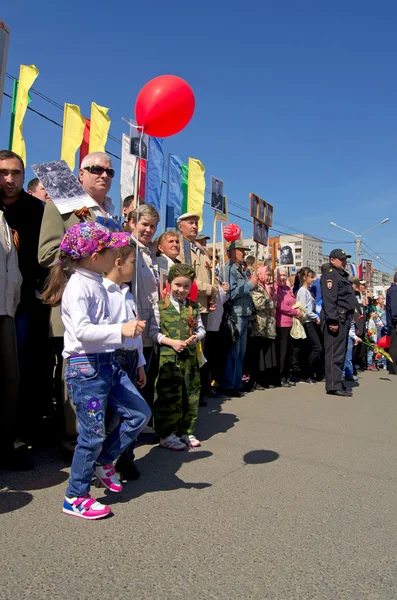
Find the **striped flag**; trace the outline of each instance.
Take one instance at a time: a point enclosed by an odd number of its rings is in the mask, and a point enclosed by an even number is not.
[[[164,156],[162,148],[163,140],[162,138],[149,137],[149,144],[147,166],[146,180],[145,203],[154,206],[160,214],[160,208],[162,189],[164,162]]]

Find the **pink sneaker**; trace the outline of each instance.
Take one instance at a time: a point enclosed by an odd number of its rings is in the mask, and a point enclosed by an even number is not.
[[[111,511],[110,507],[102,504],[88,495],[80,498],[76,497],[72,498],[65,497],[62,511],[67,514],[88,520],[94,520],[103,518],[109,515]]]
[[[189,447],[193,447],[192,448],[201,446],[201,442],[193,435],[190,435],[184,434],[180,436],[180,440]]]
[[[98,480],[108,489],[112,492],[121,492],[123,487],[116,475],[116,472],[113,463],[105,465],[96,465],[94,473]]]

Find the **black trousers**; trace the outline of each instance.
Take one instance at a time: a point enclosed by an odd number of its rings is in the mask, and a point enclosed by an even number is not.
[[[307,335],[308,349],[308,356],[307,360],[308,364],[308,375],[312,378],[317,377],[322,377],[324,372],[324,366],[323,349],[320,337],[319,328],[317,324],[312,322],[306,322],[304,326]]]
[[[347,322],[344,324],[339,324],[338,331],[336,332],[331,332],[325,322],[323,323],[324,339],[325,365],[325,383],[326,391],[333,391],[342,390],[342,377],[345,358],[347,349],[348,335],[350,324],[351,323]]]
[[[396,325],[394,324],[391,329],[391,343],[390,347],[388,351],[390,355],[394,362],[393,363],[389,363],[389,374],[397,375],[397,336]]]
[[[288,381],[290,374],[291,362],[292,340],[290,335],[291,327],[277,327],[276,347],[277,351],[277,356],[279,367],[279,372],[281,381]]]

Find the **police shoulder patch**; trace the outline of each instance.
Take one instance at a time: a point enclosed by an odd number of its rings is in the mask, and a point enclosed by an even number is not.
[[[332,289],[333,285],[333,280],[329,279],[331,280],[327,280],[327,287],[328,289]]]

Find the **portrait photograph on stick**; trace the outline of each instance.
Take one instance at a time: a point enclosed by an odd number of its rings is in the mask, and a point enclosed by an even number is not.
[[[256,219],[254,219],[254,231],[253,236],[254,242],[261,244],[262,242],[262,228],[263,226],[261,222]]]
[[[250,215],[251,217],[256,219],[258,215],[259,200],[258,198],[255,194],[251,193],[250,194]]]
[[[223,201],[223,208],[224,208],[223,212],[217,212],[216,215],[217,220],[221,222],[228,222],[229,217],[228,216],[228,201],[227,196],[224,196]]]
[[[267,226],[263,224],[262,229],[262,245],[267,246],[268,244],[268,233],[269,231]]]
[[[131,132],[130,139],[131,137],[130,150],[130,154],[135,156],[144,160],[148,160],[148,135],[144,134],[141,137],[141,131],[135,127],[130,127]]]
[[[285,245],[280,248],[279,262],[280,266],[293,266],[295,263],[295,246],[294,242],[289,244]]]
[[[273,206],[267,203],[266,210],[265,221],[265,225],[270,228],[271,226],[272,228],[273,218]]]
[[[218,178],[211,176],[210,201],[210,205],[213,210],[223,213],[224,211],[224,198],[223,194],[224,186],[224,182]]]

